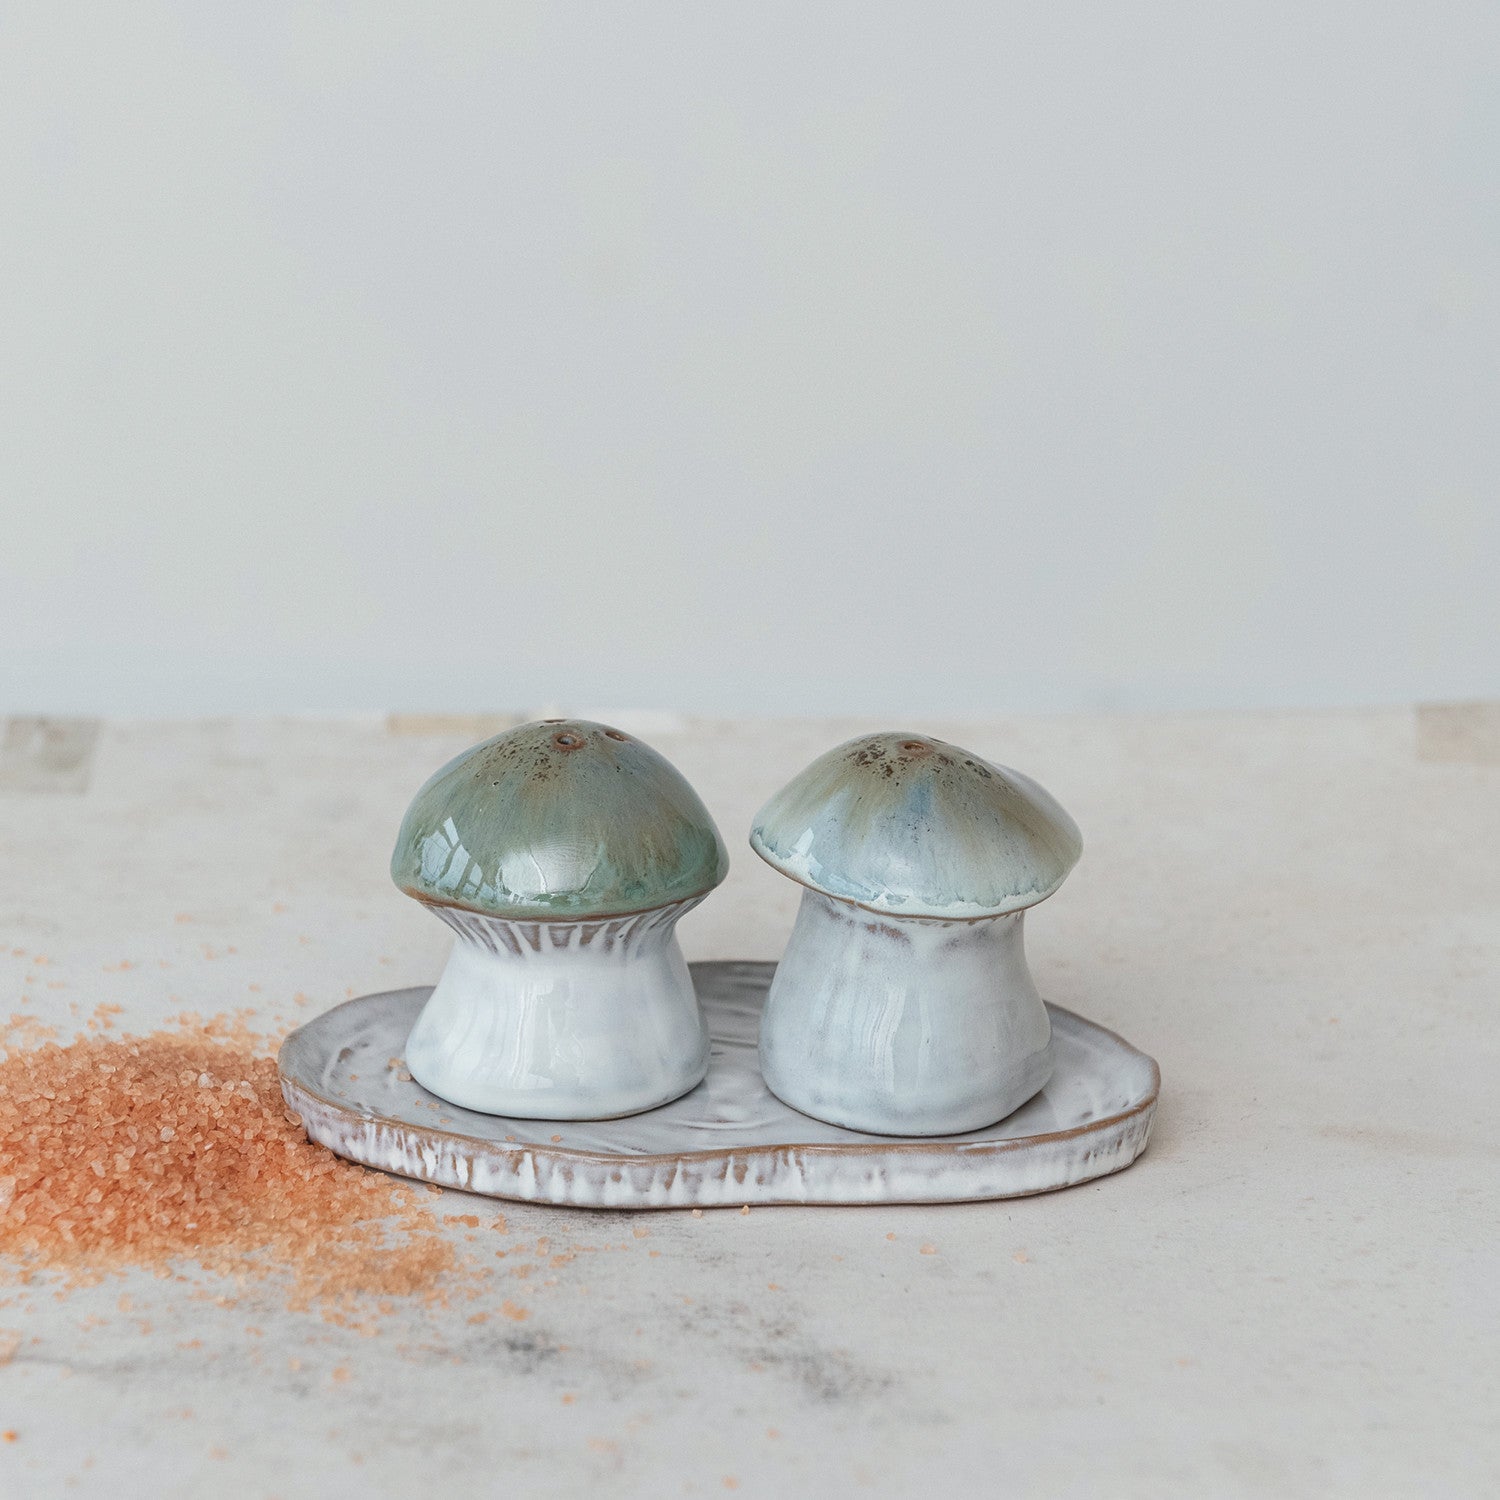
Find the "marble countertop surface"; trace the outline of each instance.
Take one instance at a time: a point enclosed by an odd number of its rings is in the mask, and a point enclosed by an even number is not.
[[[147,1275],[0,1308],[11,1357],[0,1366],[0,1492],[7,1496],[632,1496],[1482,1496],[1500,1491],[1500,704],[1332,712],[911,723],[1039,778],[1080,822],[1086,853],[1068,884],[1028,922],[1029,954],[1046,997],[1113,1028],[1160,1060],[1164,1082],[1151,1149],[1130,1171],[1055,1195],[966,1206],[733,1211],[632,1216],[503,1204],[512,1236],[625,1246],[607,1258],[582,1255],[526,1285],[527,1320],[470,1323],[470,1309],[402,1308],[372,1337],[264,1297],[252,1314]],[[68,1023],[64,1001],[120,1005],[119,1028],[145,1031],[184,1010],[311,1014],[352,994],[433,982],[447,949],[447,930],[390,886],[385,863],[409,795],[439,762],[516,719],[396,715],[385,719],[110,722],[10,719],[0,738],[0,1010]],[[745,847],[750,816],[771,789],[864,721],[736,721],[614,714],[673,760],[699,789],[731,846],[730,878],[680,929],[689,958],[775,958],[800,894]],[[493,1206],[449,1192],[440,1206],[453,1215]]]

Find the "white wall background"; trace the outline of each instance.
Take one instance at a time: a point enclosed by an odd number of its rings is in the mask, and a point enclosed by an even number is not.
[[[1333,703],[1500,694],[1500,380],[1500,11],[1461,4],[699,4],[46,4],[0,11],[0,710],[163,713],[525,707],[546,701],[718,711],[982,714],[1037,709]]]

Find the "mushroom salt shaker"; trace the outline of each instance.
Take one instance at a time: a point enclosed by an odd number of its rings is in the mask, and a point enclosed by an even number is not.
[[[1053,1067],[1049,1018],[1027,967],[1023,944],[1023,911],[1056,891],[1081,854],[1081,835],[1069,815],[1034,781],[940,740],[905,732],[854,739],[822,755],[769,800],[754,820],[750,844],[771,866],[805,886],[797,921],[773,980],[760,1025],[760,1061],[766,1084],[781,1100],[810,1116],[867,1133],[928,1136],[978,1130],[1007,1116],[1046,1085]]]
[[[707,1070],[708,1038],[674,924],[725,878],[729,860],[716,826],[692,787],[665,758],[630,734],[579,719],[521,725],[471,749],[444,766],[419,790],[402,824],[391,865],[395,884],[442,918],[457,934],[449,961],[409,1036],[405,1060],[414,1078],[433,1093],[478,1112],[550,1119],[608,1118],[641,1111],[674,1099],[699,1083]]]

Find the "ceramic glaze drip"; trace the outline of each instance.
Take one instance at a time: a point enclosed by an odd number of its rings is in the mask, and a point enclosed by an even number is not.
[[[894,732],[853,739],[819,757],[767,802],[755,819],[750,842],[760,855],[787,876],[826,894],[896,915],[952,918],[992,916],[1029,907],[1055,892],[1079,857],[1083,840],[1073,820],[1042,787],[1024,775],[933,737]]]
[[[408,1038],[405,1057],[413,1077],[431,1092],[466,1108],[490,1114],[558,1120],[609,1118],[652,1108],[677,1097],[701,1082],[708,1064],[708,1040],[688,970],[675,935],[675,924],[701,897],[632,916],[584,922],[519,922],[448,907],[434,908],[457,933],[449,962]]]
[[[945,1135],[980,1129],[1012,1113],[1045,1086],[1053,1068],[1050,1023],[1025,961],[1022,913],[969,922],[882,916],[809,889],[768,995],[760,1035],[760,1062],[767,1086],[784,1102],[814,1117],[854,1130],[897,1135]]]

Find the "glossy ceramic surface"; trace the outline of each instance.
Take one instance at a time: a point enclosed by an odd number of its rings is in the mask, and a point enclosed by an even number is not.
[[[420,900],[521,920],[582,920],[633,913],[703,896],[724,880],[728,857],[713,820],[690,785],[665,758],[633,736],[592,721],[562,719],[521,725],[472,748],[445,765],[418,791],[401,826],[391,864],[392,878],[401,890]]]
[[[652,1108],[682,1094],[702,1080],[708,1062],[708,1039],[685,961],[674,935],[675,923],[696,901],[689,901],[631,916],[579,923],[511,921],[449,907],[435,907],[457,934],[450,958],[405,1047],[406,1064],[415,1078],[435,1093],[471,1110],[548,1119],[606,1118]]]
[[[1022,911],[1056,891],[1082,852],[1081,834],[1067,813],[1035,782],[950,743],[894,730],[850,740],[819,757],[767,802],[755,819],[750,844],[775,868],[808,887],[766,1008],[759,1048],[768,1083],[788,1104],[832,1123],[887,1134],[943,1134],[981,1127],[1010,1113],[1044,1085],[1052,1068],[1046,1014],[1026,966],[1021,925]]]
[[[397,887],[433,909],[456,933],[449,961],[411,1037],[408,1061],[412,1074],[435,1093],[471,1110],[548,1119],[602,1118],[651,1108],[695,1086],[706,1068],[707,1038],[674,929],[677,919],[725,877],[728,857],[713,821],[690,785],[666,759],[630,734],[590,721],[562,719],[519,725],[449,761],[419,790],[400,828],[391,868]]]
[[[906,1141],[849,1132],[796,1113],[766,1090],[756,1063],[756,1037],[772,965],[712,962],[691,969],[713,1041],[709,1075],[698,1088],[660,1109],[623,1119],[562,1125],[493,1117],[451,1107],[416,1083],[399,1063],[405,1040],[429,992],[418,988],[365,997],[334,1008],[287,1037],[279,1058],[284,1095],[312,1138],[351,1160],[419,1179],[495,1196],[584,1207],[627,1209],[786,1203],[842,1204],[955,1201],[1027,1195],[1081,1183],[1127,1167],[1147,1146],[1160,1077],[1154,1061],[1112,1033],[1060,1008],[1049,1007],[1056,1067],[1046,1089],[996,1127],[953,1137]]]
[[[982,1128],[1010,1114],[1046,1084],[1054,1064],[1047,1013],[1025,962],[1022,913],[984,920],[948,921],[886,917],[808,889],[766,1003],[760,1038],[760,1062],[768,1088],[795,1109],[846,1128],[891,1135],[944,1135]]]
[[[1078,859],[1083,845],[1077,825],[1047,792],[1028,777],[928,735],[893,732],[852,739],[818,758],[770,799],[753,820],[751,847],[782,873],[828,895],[894,915],[952,918],[992,916],[1023,909],[1054,893]]]

